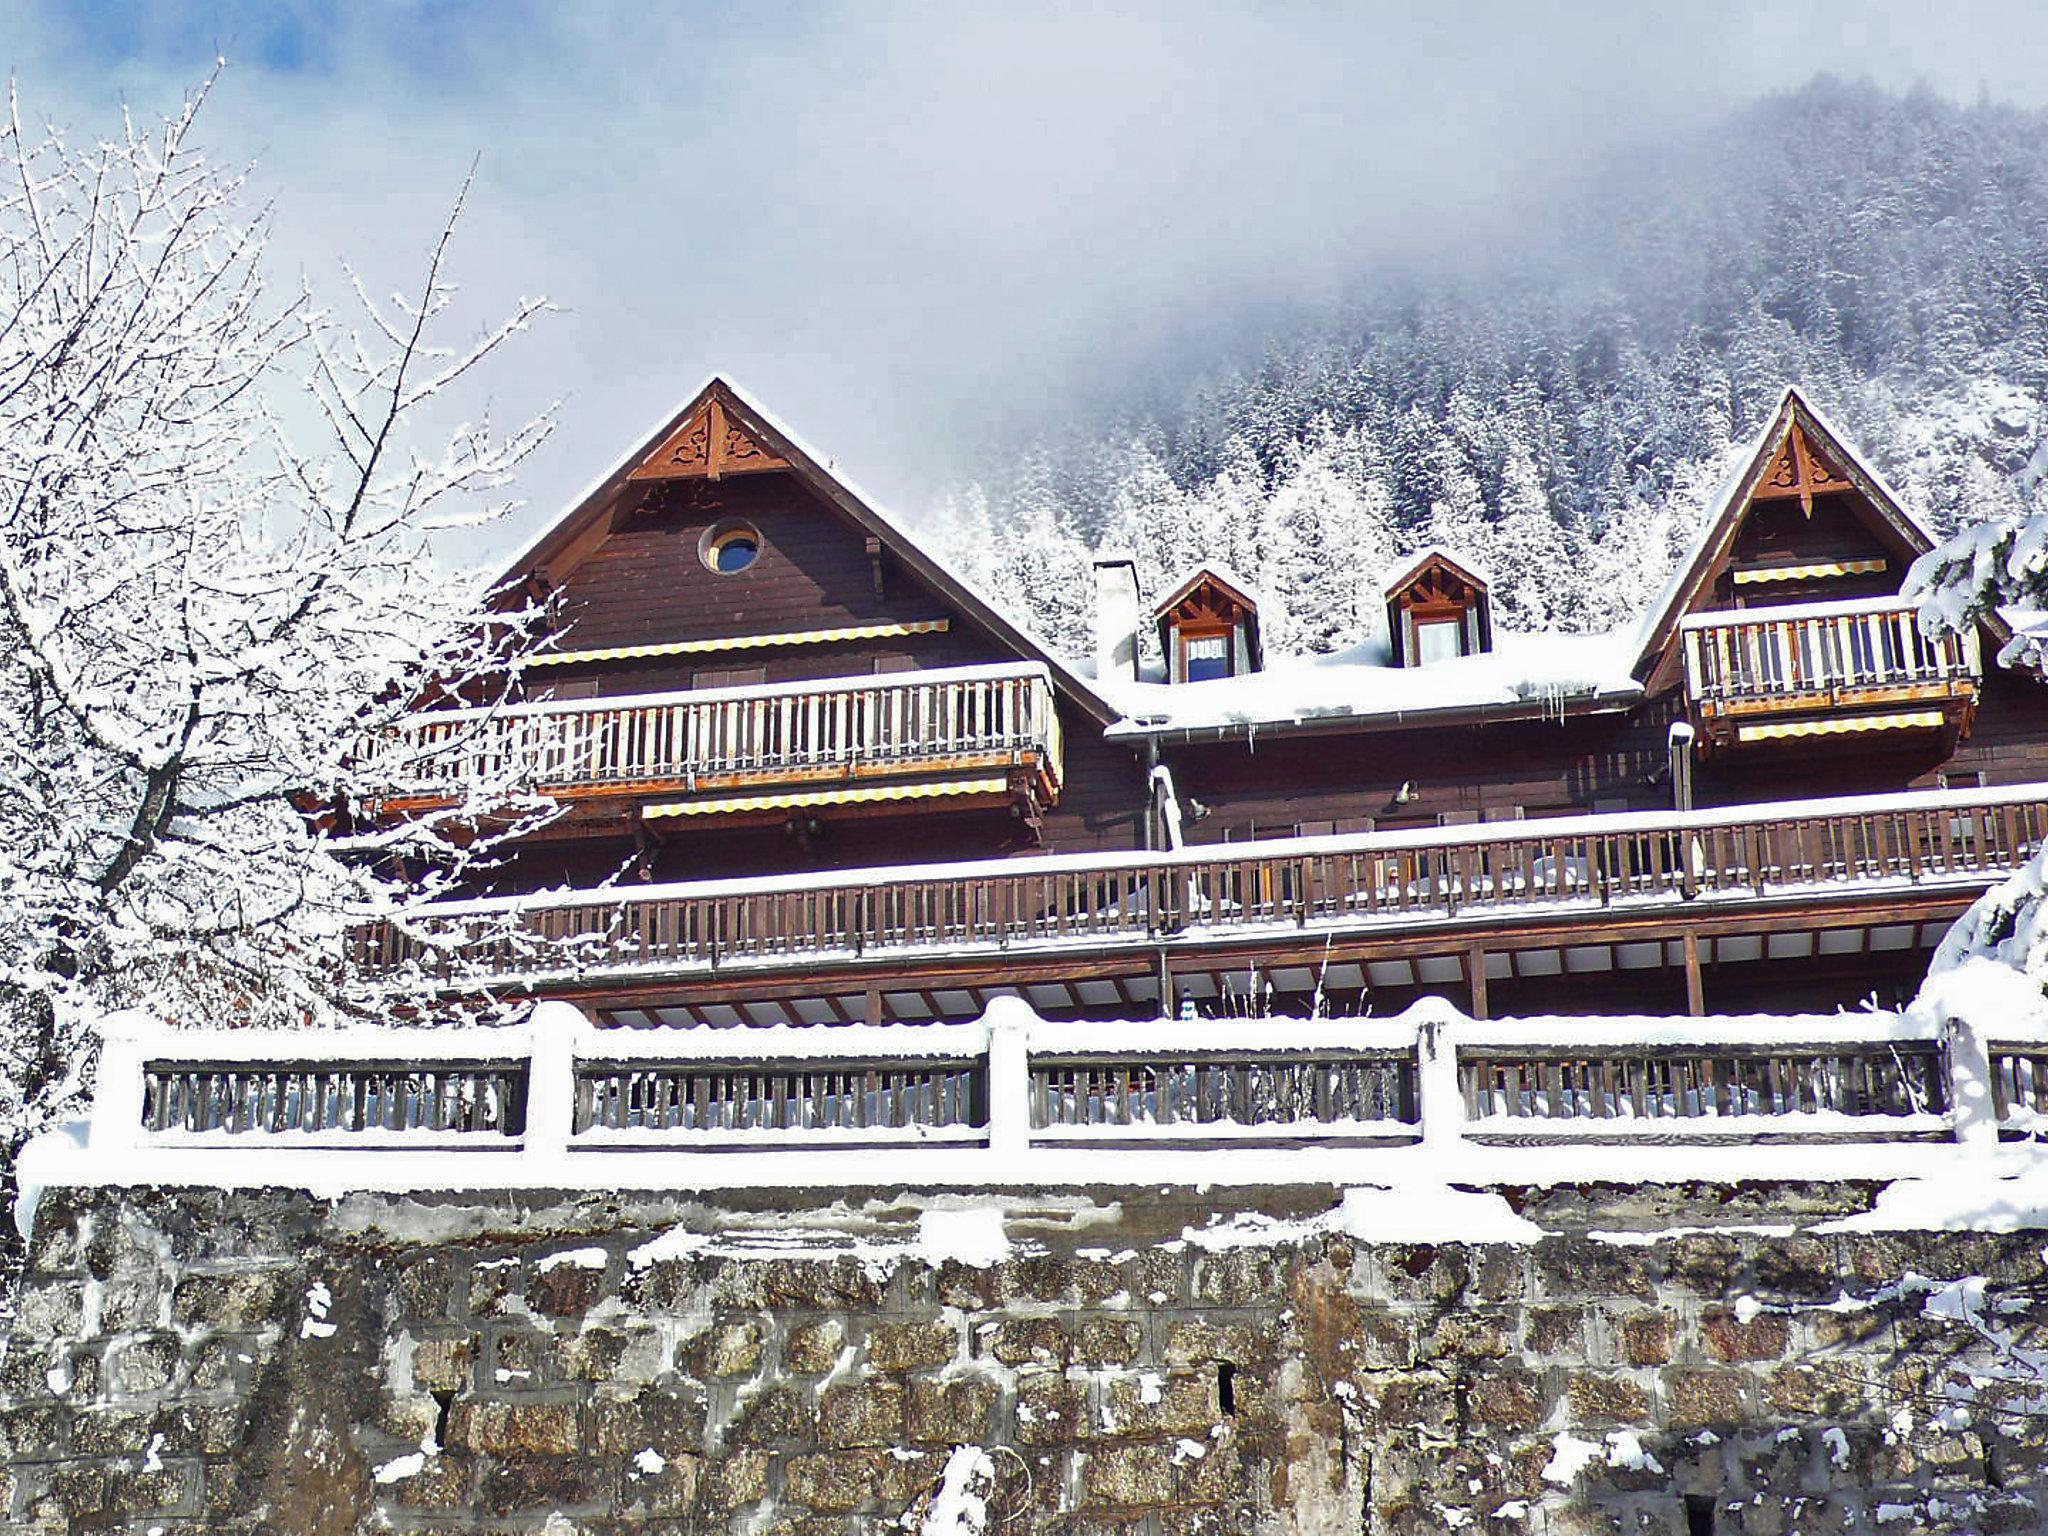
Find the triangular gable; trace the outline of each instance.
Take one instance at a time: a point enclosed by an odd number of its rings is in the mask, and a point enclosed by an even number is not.
[[[1163,619],[1169,611],[1183,602],[1205,584],[1215,587],[1238,606],[1255,616],[1260,606],[1259,600],[1249,584],[1238,579],[1221,567],[1213,564],[1204,564],[1189,572],[1172,587],[1167,596],[1155,603],[1153,610],[1155,620]]]
[[[1416,582],[1433,566],[1447,568],[1469,586],[1481,593],[1490,592],[1490,582],[1479,570],[1476,564],[1439,545],[1431,545],[1419,550],[1386,581],[1383,590],[1384,597],[1390,602]]]
[[[1873,529],[1905,566],[1939,542],[1931,529],[1909,511],[1884,480],[1795,388],[1788,388],[1748,457],[1723,489],[1719,503],[1641,626],[1639,650],[1631,673],[1653,690],[1673,680],[1678,657],[1674,639],[1681,620],[1695,609],[1733,547],[1753,502],[1796,498],[1810,516],[1813,496],[1852,490],[1875,516]]]
[[[724,379],[714,376],[686,405],[628,455],[603,480],[531,541],[499,576],[495,590],[518,586],[537,574],[554,588],[613,531],[614,518],[637,504],[625,493],[634,482],[713,475],[773,469],[790,473],[955,608],[1023,660],[1044,662],[1057,688],[1103,724],[1121,715],[1042,643],[1005,616],[840,477],[823,467],[813,453]],[[695,427],[704,427],[702,446],[691,446]],[[776,461],[762,463],[756,453]]]
[[[724,402],[716,391],[705,393],[695,411],[629,474],[629,481],[637,482],[695,478],[717,480],[726,475],[790,469],[790,464],[726,409]]]

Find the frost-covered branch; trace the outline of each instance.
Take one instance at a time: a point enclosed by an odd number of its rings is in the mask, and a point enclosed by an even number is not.
[[[466,346],[440,344],[457,293],[447,270],[468,181],[427,250],[417,289],[348,323],[268,273],[269,208],[247,204],[243,176],[193,147],[210,78],[159,126],[124,118],[115,134],[74,144],[56,128],[32,128],[12,90],[0,138],[0,705],[12,727],[0,740],[0,1140],[36,1129],[76,1090],[92,1016],[131,1005],[174,1019],[298,1023],[390,1008],[394,998],[346,986],[341,960],[349,928],[452,888],[549,807],[509,772],[466,785],[460,802],[396,826],[372,815],[379,798],[411,772],[397,721],[428,696],[485,704],[506,696],[541,615],[486,591],[477,575],[435,574],[426,553],[437,530],[500,516],[511,473],[549,431],[548,415],[501,434],[482,419],[431,436],[423,416],[455,416],[453,395],[545,306],[529,300]]]

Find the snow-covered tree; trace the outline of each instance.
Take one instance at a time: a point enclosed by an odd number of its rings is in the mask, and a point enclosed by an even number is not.
[[[1939,947],[1916,1005],[1940,1017],[1963,1017],[2009,1024],[2028,1022],[2048,1027],[2048,848],[2043,849],[2024,867],[1995,886],[1965,913]],[[1906,593],[1919,602],[1922,629],[1934,634],[1964,631],[2000,606],[2037,610],[2048,605],[2048,501],[2037,497],[2034,504],[1962,531],[1917,561],[1907,577]],[[2038,625],[2020,624],[1998,658],[1999,665],[2039,668],[2048,657],[2048,639]]]
[[[191,141],[205,87],[166,122],[72,143],[58,129],[31,130],[14,102],[0,133],[0,709],[10,724],[0,735],[0,1158],[75,1093],[89,1064],[92,1017],[125,1006],[186,1023],[319,1022],[380,1002],[346,983],[340,965],[347,929],[441,891],[479,844],[446,835],[454,821],[473,832],[482,799],[391,829],[356,815],[381,788],[415,771],[396,721],[428,693],[452,688],[485,703],[530,632],[528,612],[427,564],[436,532],[487,517],[509,471],[546,433],[545,418],[501,436],[481,419],[433,443],[418,421],[543,306],[521,302],[505,323],[452,352],[433,340],[453,296],[444,266],[453,220],[432,247],[416,294],[375,303],[358,287],[362,315],[349,325],[267,274],[265,213],[245,207],[241,178],[210,163]],[[516,794],[516,784],[492,782],[479,795]]]

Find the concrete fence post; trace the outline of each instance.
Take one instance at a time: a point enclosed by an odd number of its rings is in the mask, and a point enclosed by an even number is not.
[[[531,1040],[524,1153],[530,1157],[547,1158],[565,1153],[573,1133],[576,1088],[575,1075],[577,1045],[589,1026],[581,1011],[566,1002],[546,1002],[536,1006],[529,1024]]]
[[[145,1039],[155,1023],[145,1015],[125,1010],[107,1016],[97,1024],[101,1042],[87,1144],[95,1151],[133,1147],[141,1138],[145,1097],[144,1068],[148,1054]]]
[[[1977,1151],[1996,1149],[1999,1137],[1999,1125],[1993,1087],[1993,1074],[1989,1047],[1977,1029],[1965,1018],[1948,1018],[1943,1025],[1950,1082],[1950,1104],[1956,1144]]]
[[[1465,1126],[1464,1102],[1459,1083],[1455,1025],[1463,1020],[1454,1009],[1438,1000],[1428,999],[1417,1005],[1417,1097],[1423,1145],[1443,1149],[1457,1145],[1463,1138]]]
[[[1030,1144],[1029,1097],[1029,1032],[1037,1016],[1021,998],[992,998],[983,1019],[987,1027],[988,1142],[991,1152],[1006,1153],[1024,1150]]]

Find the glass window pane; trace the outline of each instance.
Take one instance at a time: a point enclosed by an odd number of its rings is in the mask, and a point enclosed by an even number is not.
[[[1463,654],[1462,638],[1463,626],[1459,620],[1421,622],[1415,625],[1417,657],[1421,665],[1455,658]]]

